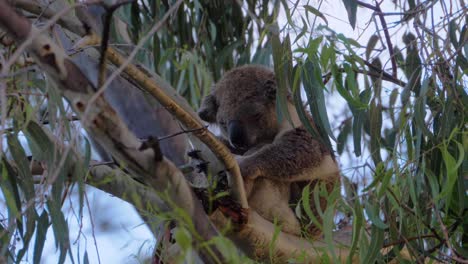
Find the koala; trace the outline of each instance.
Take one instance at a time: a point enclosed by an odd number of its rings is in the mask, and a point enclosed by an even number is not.
[[[301,123],[295,107],[290,98],[288,98],[288,109],[292,122],[284,118],[280,121],[276,112],[276,93],[277,87],[274,72],[264,66],[248,65],[233,69],[225,74],[215,85],[210,94],[203,98],[198,114],[202,120],[219,127],[222,140],[236,156],[245,185],[249,205],[263,217],[272,222],[276,221],[284,232],[299,235],[304,225],[311,235],[319,235],[319,229],[308,220],[296,217],[293,208],[301,198],[302,189],[310,183],[312,191],[315,184],[324,183],[328,192],[339,184],[339,169],[331,150],[308,132]],[[312,211],[317,219],[320,219],[319,210],[323,210],[326,205],[326,200],[322,198],[319,203],[321,208],[317,208],[314,200],[310,201]]]

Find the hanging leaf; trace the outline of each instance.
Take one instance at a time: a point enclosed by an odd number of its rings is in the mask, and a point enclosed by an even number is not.
[[[366,49],[366,59],[368,60],[372,51],[373,51],[379,39],[379,37],[378,36],[374,34],[369,39]]]
[[[380,254],[380,251],[382,247],[384,240],[384,230],[380,228],[379,229],[376,225],[372,225],[371,229],[371,233],[370,237],[371,243],[366,254],[363,259],[364,259],[362,263],[374,263],[377,259]]]
[[[382,106],[380,103],[376,103],[374,99],[370,105],[369,113],[370,111],[370,148],[371,154],[374,164],[378,164],[382,162],[380,151],[381,148],[380,143],[381,139],[382,119]]]
[[[280,122],[284,118],[292,124],[292,120],[289,113],[287,98],[289,93],[288,88],[289,83],[288,75],[289,71],[288,68],[289,64],[287,56],[285,56],[285,51],[283,46],[280,41],[279,36],[279,29],[277,24],[270,27],[270,40],[272,44],[275,76],[277,81],[277,85],[276,102],[277,106],[276,109],[279,121]]]
[[[407,52],[405,63],[404,71],[409,81],[408,81],[406,89],[408,89],[418,94],[420,93],[421,81],[422,67],[422,63],[419,54],[416,37],[413,34],[409,33],[403,36],[403,42],[405,43]]]
[[[346,9],[348,15],[348,19],[353,29],[355,29],[356,21],[357,5],[357,1],[353,0],[343,0],[344,5]]]
[[[347,143],[347,139],[351,132],[351,128],[352,128],[350,120],[346,120],[343,127],[340,132],[337,138],[337,150],[338,154],[342,154]]]
[[[464,159],[464,154],[465,152],[463,146],[458,142],[455,143],[458,148],[459,157],[457,161],[454,156],[448,151],[448,146],[444,144],[444,145],[439,147],[440,151],[441,151],[446,171],[447,178],[445,184],[444,183],[440,193],[440,197],[446,197],[446,211],[450,203],[455,184],[458,178],[458,169],[461,165]]]
[[[354,153],[358,158],[361,154],[361,135],[363,123],[364,116],[365,112],[361,110],[353,113],[354,116],[353,121],[353,133]]]
[[[2,167],[1,165],[2,172],[0,180],[0,187],[2,191],[7,207],[8,211],[8,225],[13,225],[16,220],[18,223],[18,230],[21,235],[23,235],[23,228],[21,214],[21,201],[19,193],[18,186],[16,179],[17,177],[15,172],[12,167],[7,161],[4,154],[2,157]]]
[[[347,259],[347,264],[353,263],[353,255],[357,252],[358,246],[359,240],[360,242],[361,229],[363,228],[364,218],[362,207],[359,201],[359,199],[355,199],[354,202],[353,211],[352,209],[353,214],[352,233],[352,237],[351,246],[349,251],[350,253]]]
[[[317,9],[309,5],[305,5],[304,7],[306,11],[307,11],[315,15],[316,16],[320,17],[326,24],[327,26],[328,24],[328,22],[326,18],[323,14],[322,12],[321,12]]]
[[[325,140],[326,145],[331,148],[331,144],[328,137],[329,137],[336,141],[336,139],[332,133],[325,104],[324,93],[324,86],[321,77],[322,76],[320,68],[318,61],[312,58],[308,58],[304,64],[301,75],[302,82],[304,87],[304,91],[306,92],[307,98],[311,113],[317,126],[318,131],[324,141]]]
[[[46,203],[50,214],[52,227],[53,229],[55,240],[55,245],[57,249],[58,247],[59,253],[59,259],[58,263],[64,263],[68,251],[71,254],[69,234],[68,225],[66,221],[62,211],[60,209],[60,201],[54,201],[50,199]]]
[[[50,225],[49,221],[49,217],[46,210],[44,210],[40,216],[37,223],[36,240],[35,240],[33,256],[33,263],[40,263],[43,250],[46,239],[46,237],[47,231]]]

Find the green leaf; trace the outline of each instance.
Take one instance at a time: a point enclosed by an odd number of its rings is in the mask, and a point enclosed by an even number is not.
[[[363,123],[364,116],[364,112],[363,111],[359,111],[355,113],[354,112],[353,125],[353,134],[354,152],[357,157],[361,156],[361,135]]]
[[[58,201],[50,200],[50,198],[47,202],[47,207],[49,211],[55,240],[55,245],[59,250],[60,254],[58,263],[63,263],[65,260],[67,252],[70,250],[70,254],[71,254],[69,234],[68,226],[62,211],[60,209],[60,200]]]
[[[299,88],[294,90],[294,94],[293,95],[295,107],[298,114],[301,122],[309,133],[315,138],[320,139],[320,135],[309,119],[309,115],[305,110],[303,106],[303,101],[302,101],[300,89]],[[300,74],[300,70],[297,70],[295,75]]]
[[[35,199],[35,194],[33,178],[31,174],[30,168],[29,161],[23,148],[18,140],[16,135],[11,135],[11,134],[7,136],[8,142],[8,147],[18,170],[18,182],[22,189],[25,195],[27,201],[31,201]]]
[[[380,254],[380,250],[382,247],[384,240],[384,230],[383,230],[375,225],[372,225],[371,230],[371,238],[370,236],[371,243],[366,254],[362,263],[374,263],[377,259],[377,258]]]
[[[339,134],[337,138],[337,150],[338,154],[342,154],[347,143],[347,139],[351,132],[352,124],[349,119],[348,121],[345,121],[344,125]]]
[[[23,132],[25,135],[29,145],[31,151],[34,158],[38,160],[50,160],[53,155],[54,145],[50,138],[47,134],[39,124],[33,121],[31,121]]]
[[[371,204],[371,202],[367,201],[365,203],[364,201],[365,207],[365,211],[368,217],[373,224],[375,226],[379,228],[380,229],[384,230],[389,227],[388,226],[387,224],[386,224],[381,220],[379,215],[380,211],[379,204]]]
[[[378,36],[374,34],[369,39],[366,49],[366,59],[368,60],[372,51],[373,51],[375,47],[378,42],[379,38]]]
[[[455,50],[459,48],[459,44],[457,40],[456,31],[458,28],[457,23],[457,19],[452,19],[449,24],[448,26],[450,42],[451,42],[455,49]]]
[[[306,214],[309,219],[314,219],[315,217],[311,209],[310,198],[310,193],[311,193],[310,189],[310,185],[306,185],[304,189],[302,190],[302,194],[301,198],[302,200],[303,208]]]
[[[8,162],[5,157],[5,155],[2,155],[2,167],[1,165],[2,172],[0,180],[0,187],[2,191],[7,207],[8,211],[8,225],[13,225],[15,220],[18,222],[18,230],[21,235],[23,231],[20,211],[21,209],[21,201],[19,193],[18,186],[16,179],[17,177],[15,172],[12,167]]]
[[[312,58],[308,58],[305,63],[302,69],[301,77],[306,94],[311,113],[314,119],[317,126],[318,131],[324,141],[325,140],[326,145],[331,147],[331,143],[329,141],[329,137],[336,141],[331,128],[326,109],[324,95],[324,86],[320,76],[322,76],[320,68],[318,61]]]
[[[86,250],[83,257],[83,264],[89,264],[90,263],[89,260],[88,254]]]
[[[389,107],[390,117],[392,121],[393,126],[396,127],[397,123],[396,125],[395,119],[396,121],[395,110],[395,106],[397,98],[399,93],[398,89],[394,88],[396,89],[393,89],[390,95]]]
[[[333,263],[338,263],[340,262],[337,258],[335,251],[336,247],[334,244],[333,238],[334,218],[335,208],[331,207],[333,206],[328,206],[326,210],[325,211],[323,218],[323,226],[324,238],[326,243],[328,247],[328,251],[332,254]]]
[[[442,154],[446,170],[447,178],[446,182],[443,185],[439,198],[443,197],[447,197],[446,205],[447,209],[450,204],[450,202],[452,195],[451,195],[453,191],[458,178],[458,169],[463,162],[464,158],[464,150],[463,145],[456,141],[457,148],[458,146],[458,150],[459,156],[457,161],[449,151],[447,145],[440,146],[439,148]]]
[[[14,263],[12,256],[14,256],[14,251],[13,253],[11,248],[10,250],[10,245],[12,232],[6,229],[2,223],[0,223],[0,255],[6,263]]]
[[[317,9],[309,5],[305,5],[304,7],[306,11],[307,11],[319,17],[328,25],[328,22],[326,18],[323,14],[322,12],[321,12]]]
[[[37,222],[36,240],[35,240],[33,256],[33,263],[40,263],[41,257],[43,252],[44,244],[45,244],[47,231],[50,225],[49,221],[49,217],[46,210],[44,210],[40,216]]]
[[[405,89],[409,88],[410,90],[415,92],[415,94],[419,95],[421,86],[422,64],[417,46],[417,42],[416,38],[413,34],[409,33],[403,37],[403,42],[404,40],[407,50],[407,55],[404,69],[406,76],[409,80]]]
[[[175,239],[178,245],[185,251],[190,249],[192,244],[192,238],[188,230],[184,228],[177,228],[175,234]]]
[[[357,1],[353,0],[343,0],[348,16],[349,21],[353,29],[355,29],[356,21],[357,5]]]
[[[432,132],[427,128],[425,120],[426,115],[425,104],[426,99],[425,96],[423,97],[418,97],[415,102],[414,111],[414,119],[415,123],[417,126],[417,128],[421,129],[422,132],[424,136],[431,138],[433,137]]]
[[[385,166],[383,163],[380,163],[376,164],[375,170],[373,178],[374,178],[372,182],[366,187],[361,191],[363,192],[367,192],[371,190],[373,188],[378,185],[378,184],[384,176],[385,174]]]
[[[367,109],[368,106],[356,98],[353,97],[348,90],[344,88],[342,81],[342,75],[339,71],[336,65],[332,65],[332,75],[334,76],[334,80],[335,88],[336,86],[338,92],[347,102],[350,106],[350,107],[358,109]]]
[[[382,198],[382,197],[385,193],[387,189],[391,179],[392,179],[392,174],[393,176],[394,172],[392,169],[389,169],[389,170],[385,172],[384,176],[381,181],[381,185],[378,191],[377,196],[378,198]]]
[[[362,212],[362,207],[359,201],[359,199],[355,199],[353,210],[352,237],[351,246],[349,251],[350,253],[347,259],[347,264],[353,263],[353,256],[356,252],[358,248],[358,244],[360,239],[361,229],[363,228],[364,224],[364,216]]]
[[[371,155],[373,160],[376,165],[382,162],[380,151],[381,148],[380,143],[381,139],[382,119],[382,107],[380,103],[376,103],[376,100],[373,100],[370,106],[370,147]]]
[[[283,46],[280,41],[279,36],[279,30],[278,25],[274,24],[275,25],[270,26],[270,40],[272,44],[273,53],[274,69],[275,75],[277,79],[277,85],[278,89],[276,95],[277,113],[280,123],[282,118],[286,118],[292,125],[292,120],[289,113],[287,98],[288,97],[289,73],[289,59],[285,55],[285,51]]]

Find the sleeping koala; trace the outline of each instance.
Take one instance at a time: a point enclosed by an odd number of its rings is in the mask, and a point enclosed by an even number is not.
[[[221,131],[221,137],[234,154],[238,154],[237,159],[244,181],[249,205],[263,217],[272,222],[276,219],[281,226],[282,231],[297,235],[301,234],[301,225],[307,227],[309,234],[316,235],[320,233],[319,229],[308,220],[298,219],[291,208],[290,203],[297,204],[301,196],[302,188],[309,184],[313,186],[318,183],[324,183],[329,193],[339,182],[339,170],[330,150],[323,144],[312,136],[302,125],[293,103],[288,100],[288,107],[292,123],[284,119],[279,123],[276,111],[276,83],[274,73],[270,70],[261,66],[243,66],[227,72],[215,86],[211,93],[204,98],[198,113],[201,119],[209,123],[218,125]],[[320,219],[317,208],[313,199],[310,203],[316,218]],[[321,199],[320,203],[323,211],[326,204],[326,199]]]

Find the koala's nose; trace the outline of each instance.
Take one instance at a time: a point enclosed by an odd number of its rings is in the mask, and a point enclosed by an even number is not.
[[[242,125],[240,121],[236,120],[233,120],[228,122],[228,130],[229,140],[231,144],[234,147],[242,147],[245,145],[246,139],[246,135]]]

